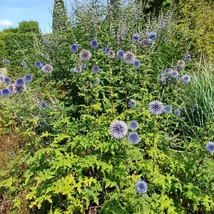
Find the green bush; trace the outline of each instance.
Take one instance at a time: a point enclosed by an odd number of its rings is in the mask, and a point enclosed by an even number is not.
[[[24,33],[30,33],[39,34],[40,32],[39,27],[39,23],[36,21],[23,21],[19,23],[18,32],[19,33],[23,34]]]
[[[2,40],[0,40],[0,68],[2,68],[4,66],[2,61],[5,56],[5,51],[6,53],[5,48],[5,42]]]

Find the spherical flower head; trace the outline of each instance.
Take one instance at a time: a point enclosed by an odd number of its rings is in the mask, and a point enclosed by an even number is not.
[[[70,47],[70,51],[74,53],[78,52],[78,45],[76,44],[72,44]]]
[[[103,47],[102,49],[103,53],[106,53],[106,47]]]
[[[28,68],[27,63],[26,62],[22,62],[21,65],[26,68]]]
[[[128,51],[127,54],[126,52],[123,59],[125,63],[130,64],[134,64],[135,60],[136,62],[136,57],[135,56],[132,52]]]
[[[179,74],[177,70],[171,70],[169,74],[170,76],[170,77],[174,78],[178,77]]]
[[[214,142],[209,141],[206,146],[207,151],[211,153],[213,153],[214,151]]]
[[[77,66],[75,69],[77,73],[81,73],[82,71],[82,66]]]
[[[47,106],[46,102],[42,102],[41,105],[42,108],[46,108]]]
[[[0,98],[2,95],[2,91],[0,89]]]
[[[129,107],[132,108],[136,107],[136,101],[132,99],[132,100],[129,101]]]
[[[153,40],[157,38],[157,33],[155,32],[151,32],[148,34],[148,38]]]
[[[107,52],[107,54],[109,57],[110,58],[114,58],[115,56],[115,52],[113,50],[109,50],[111,51]]]
[[[8,88],[4,88],[4,90],[3,88],[1,92],[2,96],[6,96],[5,97],[10,95],[11,92],[10,91]]]
[[[123,58],[125,54],[126,53],[122,50],[119,50],[117,53],[117,57],[121,59],[123,59]]]
[[[129,127],[132,131],[134,131],[138,129],[138,122],[134,120],[132,120],[131,122],[130,120]]]
[[[32,79],[32,75],[28,74],[27,73],[24,77],[24,81],[27,82],[31,82],[33,78]]]
[[[11,82],[10,78],[9,77],[5,77],[7,78],[4,78],[4,83],[6,84],[10,84]]]
[[[157,100],[150,102],[149,105],[149,110],[151,113],[151,114],[155,115],[159,115],[163,113],[164,105],[162,104],[163,103]]]
[[[137,192],[140,194],[146,193],[148,188],[146,182],[143,180],[139,180],[138,182],[137,180],[136,186],[135,184]]]
[[[87,50],[83,49],[80,53],[79,58],[80,56],[80,60],[85,61],[86,61],[90,60],[91,56],[91,52]]]
[[[187,74],[183,76],[181,77],[183,78],[181,78],[184,84],[185,83],[189,83],[191,80],[191,76]]]
[[[100,70],[99,66],[96,65],[92,67],[92,71],[96,73],[100,71]]]
[[[136,145],[137,144],[140,142],[140,138],[138,134],[135,132],[131,132],[128,137],[128,141],[132,144]]]
[[[166,107],[165,105],[163,109],[164,113],[170,114],[168,113],[172,113],[172,106],[168,105],[166,105]]]
[[[40,61],[36,61],[34,64],[37,69],[38,67],[38,69],[42,67],[42,65]]]
[[[0,77],[0,81],[4,81],[4,77],[5,78],[2,74]]]
[[[109,128],[111,136],[115,138],[116,139],[120,139],[124,138],[127,134],[128,130],[128,128],[125,122],[124,121],[116,120],[111,123]]]
[[[138,41],[140,39],[140,35],[138,34],[134,34],[132,38],[133,41]]]
[[[109,53],[111,49],[108,47],[106,47],[105,52],[108,53]]]
[[[92,40],[90,43],[91,48],[97,48],[99,44],[98,44],[97,40]]]
[[[53,69],[53,68],[50,64],[46,64],[40,69],[45,73],[52,73]]]
[[[140,61],[139,60],[135,60],[134,65],[133,63],[134,67],[139,68],[140,66]]]
[[[178,60],[177,64],[178,68],[183,69],[184,69],[185,65],[185,61],[183,60]]]
[[[6,59],[3,59],[2,62],[5,63],[10,63],[10,60]]]
[[[9,153],[12,158],[15,154],[14,152],[13,152],[11,152]]]
[[[86,68],[86,66],[87,65],[83,64],[81,65],[82,69]]]
[[[183,58],[185,60],[190,60],[191,59],[191,55],[189,54],[185,54]]]
[[[45,66],[47,63],[46,62],[42,62],[41,65],[41,67]]]
[[[18,86],[24,86],[25,83],[23,79],[22,78],[18,78],[15,83],[17,87]]]
[[[177,109],[175,112],[176,115],[179,116],[180,116],[181,111],[179,110],[181,109]]]

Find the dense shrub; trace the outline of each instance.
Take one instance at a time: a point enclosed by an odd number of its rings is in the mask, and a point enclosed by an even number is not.
[[[24,33],[30,33],[39,34],[40,32],[39,27],[39,23],[35,21],[23,21],[19,23],[18,32],[19,33],[23,34]]]

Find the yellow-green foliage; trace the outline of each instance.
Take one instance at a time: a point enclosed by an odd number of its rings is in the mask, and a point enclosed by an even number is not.
[[[5,52],[5,42],[2,40],[0,40],[0,67],[4,66],[3,65],[2,60],[4,56]]]
[[[179,15],[177,21],[178,19],[179,32],[183,32],[185,36],[185,41],[189,44],[191,49],[193,49],[195,55],[197,56],[203,54],[205,55],[212,60],[214,60],[214,36],[213,32],[214,28],[213,22],[214,24],[214,4],[212,1],[202,0],[184,0],[180,2]]]

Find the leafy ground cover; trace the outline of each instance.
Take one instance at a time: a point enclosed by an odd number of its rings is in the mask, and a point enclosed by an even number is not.
[[[75,13],[71,16],[75,21],[68,32],[54,30],[55,34],[43,35],[35,38],[33,56],[23,58],[22,63],[15,65],[19,72],[15,71],[12,62],[6,58],[2,60],[9,73],[1,76],[0,119],[0,192],[1,212],[6,213],[91,213],[126,214],[171,213],[212,213],[214,209],[214,189],[213,154],[214,150],[213,101],[213,63],[194,57],[185,43],[181,44],[180,39],[185,37],[177,33],[178,26],[172,9],[160,13],[158,17],[143,14],[141,4],[131,2],[127,4],[97,5],[90,2],[85,5],[76,4]],[[119,12],[115,14],[115,8],[119,8]]]

